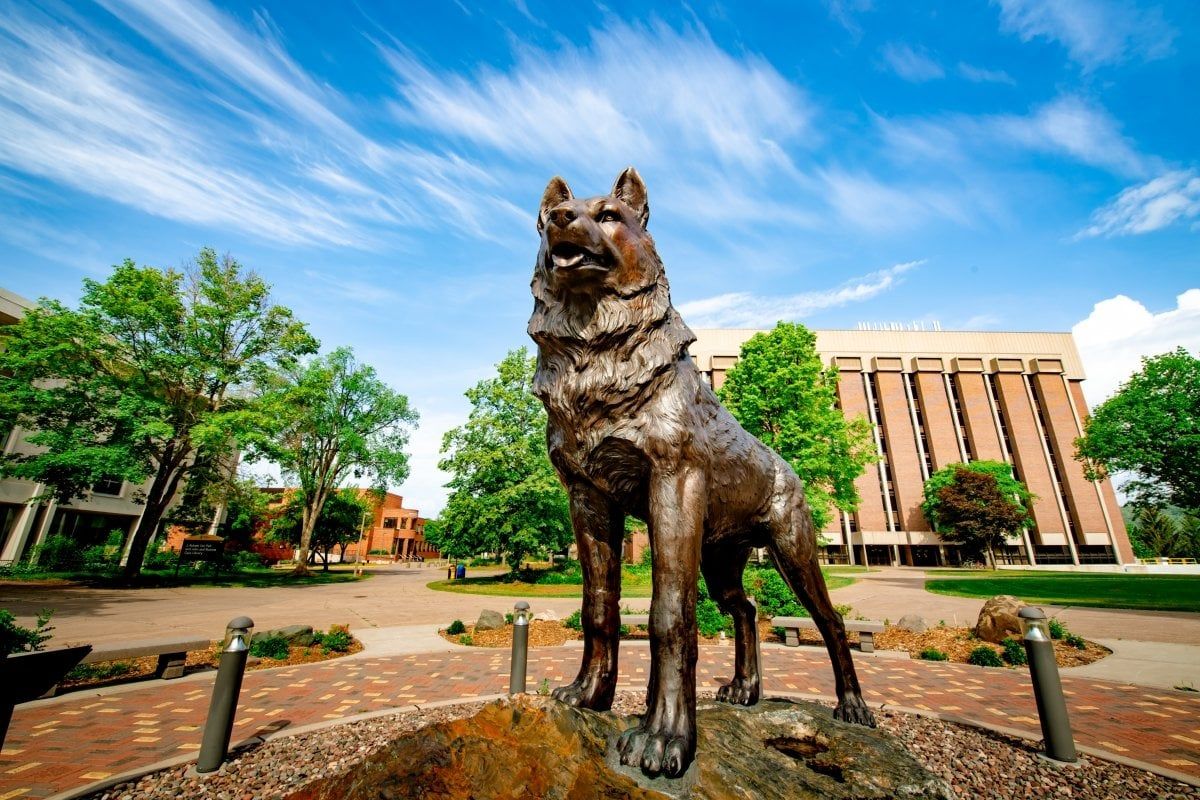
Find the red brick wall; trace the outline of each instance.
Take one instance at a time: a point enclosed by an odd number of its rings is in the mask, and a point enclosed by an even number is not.
[[[869,464],[855,484],[860,497],[860,503],[857,514],[860,531],[885,532],[887,528],[881,492],[879,470],[877,464]],[[841,371],[837,388],[840,406],[846,418],[869,417],[868,403],[864,383],[864,375],[859,372]]]
[[[1031,377],[1031,383],[1042,409],[1048,436],[1054,444],[1065,489],[1065,500],[1078,534],[1089,533],[1107,533],[1108,528],[1095,486],[1084,477],[1082,464],[1074,459],[1074,440],[1080,435],[1062,374],[1036,374]]]
[[[1054,478],[1045,457],[1042,441],[1038,432],[1034,410],[1030,404],[1022,373],[998,373],[995,377],[999,405],[1005,415],[1014,462],[1024,483],[1037,498],[1032,507],[1039,533],[1067,533],[1057,504]]]
[[[1126,528],[1111,480],[1100,480],[1100,488],[1112,528],[1112,535],[1120,564],[1133,563],[1136,559],[1131,546]],[[1085,423],[1089,415],[1087,405],[1083,395],[1080,381],[1070,381],[1070,395],[1081,423]]]
[[[938,372],[919,372],[914,375],[915,388],[919,399],[927,439],[926,444],[935,471],[951,463],[961,462],[962,458],[956,434],[956,424],[942,373]]]
[[[893,484],[895,491],[898,515],[903,529],[911,531],[926,531],[930,528],[919,507],[923,497],[923,486],[924,480],[920,455],[917,448],[911,414],[901,372],[877,372],[878,403],[884,426]]]
[[[966,428],[964,432],[970,442],[973,460],[989,460],[1004,461],[999,436],[987,397],[983,375],[978,373],[959,372],[952,376],[957,387]]]

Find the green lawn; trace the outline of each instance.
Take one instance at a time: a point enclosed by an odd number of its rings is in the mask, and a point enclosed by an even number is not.
[[[948,595],[977,598],[987,598],[1000,594],[1010,594],[1030,603],[1155,610],[1200,612],[1200,576],[1137,575],[1093,573],[1014,571],[972,571],[967,573],[939,570],[930,572],[925,584],[927,591]]]
[[[362,580],[369,577],[369,571],[360,577],[354,575],[351,569],[335,569],[325,573],[319,569],[306,576],[294,576],[290,570],[274,569],[235,571],[222,571],[218,577],[205,570],[201,575],[184,568],[176,578],[173,571],[145,571],[131,582],[123,580],[119,575],[90,572],[14,571],[0,571],[0,581],[36,581],[59,580],[99,587],[123,588],[194,587],[241,587],[264,588],[328,584]]]
[[[428,584],[429,589],[467,594],[524,597],[546,597],[577,598],[582,596],[582,584],[540,584],[509,580],[507,575],[436,581]],[[624,569],[622,576],[622,598],[650,598],[652,585],[649,570],[636,570]],[[825,574],[827,587],[831,590],[852,584],[854,578]]]

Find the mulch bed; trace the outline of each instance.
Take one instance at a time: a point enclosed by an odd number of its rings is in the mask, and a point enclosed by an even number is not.
[[[946,781],[957,799],[1022,800],[1029,798],[1071,798],[1075,800],[1178,800],[1200,797],[1199,789],[1137,769],[1081,755],[1077,768],[1052,767],[1038,757],[1036,743],[931,719],[889,711],[875,712],[880,728],[897,737],[921,764]],[[397,737],[410,736],[428,725],[470,716],[478,712],[483,703],[464,704],[403,713],[332,727],[294,737],[278,738],[239,753],[218,772],[204,778],[189,777],[186,765],[165,770],[90,795],[88,800],[177,800],[181,798],[281,798],[318,779],[346,774]],[[618,692],[612,711],[618,715],[644,714],[644,692]],[[701,699],[711,700],[712,692],[701,692]]]
[[[939,626],[918,634],[890,625],[873,638],[877,650],[906,651],[913,658],[919,658],[922,651],[932,648],[942,651],[950,662],[967,663],[970,652],[980,646],[992,648],[999,654],[1004,648],[972,637],[970,628]],[[510,623],[502,628],[477,632],[474,626],[468,625],[464,634],[451,635],[444,629],[438,631],[445,640],[462,645],[493,648],[511,648],[513,627]],[[567,627],[560,621],[533,620],[530,625],[529,643],[531,647],[555,647],[569,641],[582,639],[582,633]],[[1089,641],[1084,650],[1077,649],[1058,639],[1055,643],[1056,659],[1060,667],[1080,666],[1094,662],[1110,654],[1109,649]],[[759,622],[760,642],[782,643],[783,639],[766,619]],[[799,639],[802,645],[823,646],[823,641],[816,629],[800,629]],[[620,638],[625,640],[649,639],[646,629],[634,627]],[[699,644],[723,644],[722,638],[699,636]],[[858,643],[859,634],[850,631],[846,636],[852,646]]]
[[[59,693],[71,690],[104,687],[152,678],[157,668],[157,655],[110,662],[97,662],[84,666],[99,670],[116,665],[121,669],[128,665],[127,670],[104,677],[90,677],[78,679],[64,679],[59,685]],[[354,654],[362,651],[363,645],[354,638],[349,648],[346,652],[324,652],[320,646],[302,647],[290,646],[288,657],[280,660],[250,657],[246,666],[249,671],[319,662]],[[220,664],[219,642],[214,642],[209,650],[188,652],[185,664],[185,674],[214,670]]]

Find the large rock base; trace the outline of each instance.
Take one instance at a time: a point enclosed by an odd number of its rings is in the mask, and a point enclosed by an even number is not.
[[[616,737],[638,720],[576,709],[548,698],[521,696],[490,704],[473,717],[435,725],[398,739],[344,776],[316,782],[289,796],[288,800],[399,800],[406,798],[433,800],[514,800],[532,798],[583,800],[590,798],[759,798],[766,800],[909,798],[916,800],[948,800],[953,797],[946,785],[919,765],[903,746],[884,732],[834,721],[828,708],[815,703],[768,700],[748,709],[706,701],[698,706],[698,754],[692,767],[680,780],[649,779],[638,770],[620,766],[615,750]]]

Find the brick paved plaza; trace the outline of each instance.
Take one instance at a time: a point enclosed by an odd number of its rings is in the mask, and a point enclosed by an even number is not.
[[[0,798],[44,798],[127,771],[197,751],[212,684],[211,673],[172,682],[155,681],[105,693],[81,692],[18,707],[0,761]],[[385,657],[361,656],[317,664],[248,673],[244,683],[234,737],[235,743],[269,727],[309,725],[385,709],[401,709],[442,700],[488,696],[507,690],[508,651],[464,648],[451,652]],[[1163,768],[1200,782],[1200,694],[1149,689],[1065,676],[1064,685],[1078,744]],[[1037,736],[1039,728],[1027,672],[878,657],[860,659],[858,670],[870,703],[952,715]],[[768,646],[764,648],[765,692],[830,696],[833,675],[822,650]],[[580,649],[568,645],[531,652],[528,685],[533,691],[544,677],[554,686],[572,678],[578,666]],[[732,646],[701,647],[697,678],[702,687],[715,688],[732,670]],[[648,647],[633,643],[622,648],[621,688],[644,688],[649,669]]]

